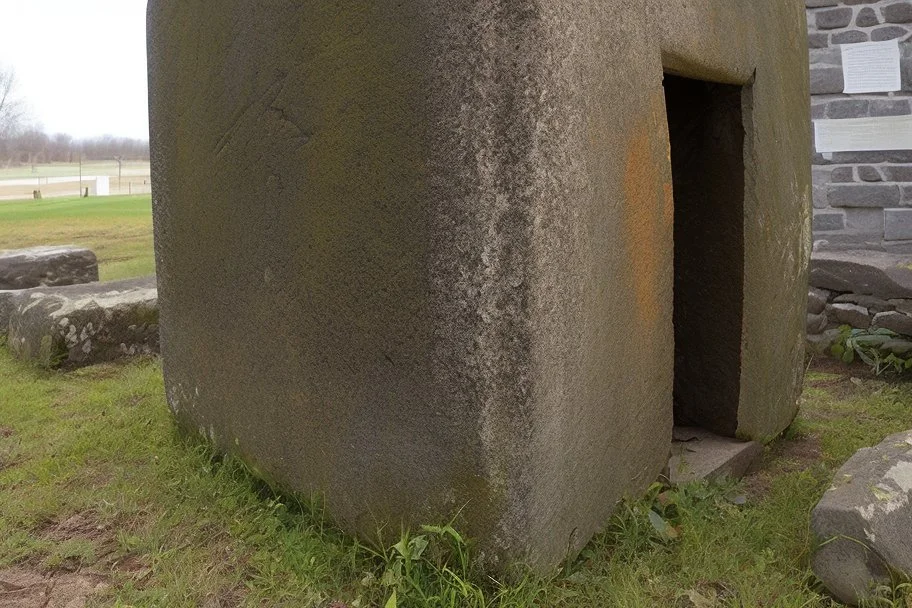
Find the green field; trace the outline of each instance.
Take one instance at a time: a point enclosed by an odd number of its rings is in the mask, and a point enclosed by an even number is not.
[[[252,477],[242,463],[213,455],[206,446],[178,433],[167,409],[159,359],[143,359],[67,372],[44,372],[14,360],[0,348],[0,580],[11,571],[58,577],[94,577],[105,582],[87,606],[143,606],[182,607],[277,606],[327,608],[408,607],[522,607],[821,608],[833,606],[808,569],[813,542],[808,533],[809,512],[830,483],[835,469],[860,447],[873,445],[889,434],[912,427],[912,386],[874,378],[864,369],[814,361],[802,396],[800,416],[785,435],[768,448],[762,467],[739,484],[695,484],[672,490],[655,486],[647,498],[627,503],[580,555],[549,578],[520,573],[496,580],[477,571],[470,560],[471,546],[446,525],[414,531],[394,547],[360,543],[338,530],[324,514],[319,499],[284,494]],[[4,247],[63,242],[85,243],[100,251],[104,278],[146,274],[153,269],[148,197],[0,204],[0,242]],[[882,590],[883,600],[871,606],[908,608],[912,603],[900,587]],[[6,590],[0,581],[0,606],[20,606],[4,603]]]
[[[91,248],[98,255],[100,279],[106,281],[154,274],[154,259],[152,249],[151,200],[149,195],[82,198],[78,197],[7,202],[0,202],[0,249],[11,249],[42,245],[59,245],[74,244]]]

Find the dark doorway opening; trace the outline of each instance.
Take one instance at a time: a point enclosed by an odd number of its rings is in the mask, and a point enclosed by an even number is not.
[[[742,87],[696,80],[665,74],[664,85],[671,146],[674,204],[674,419],[677,426],[700,426],[721,435],[734,436],[737,430],[737,416],[740,393],[744,272],[744,199],[745,183]]]

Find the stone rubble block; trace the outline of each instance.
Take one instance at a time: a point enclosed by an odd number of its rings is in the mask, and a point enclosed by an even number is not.
[[[806,330],[808,334],[819,334],[825,330],[828,324],[828,318],[826,314],[812,314],[810,313],[807,315]]]
[[[842,324],[850,325],[851,327],[861,329],[868,329],[871,325],[872,317],[866,308],[853,304],[832,304],[827,307],[828,316],[833,319]]]
[[[808,296],[808,313],[813,314],[819,314],[823,313],[830,296],[829,292],[825,290],[814,288],[813,287],[809,289]]]
[[[869,312],[876,313],[891,311],[895,309],[895,306],[884,300],[875,296],[855,294],[844,294],[834,298],[833,303],[848,303],[857,305],[866,308]]]
[[[42,286],[62,286],[89,283],[98,281],[98,267],[96,255],[89,249],[72,246],[46,246],[23,249],[0,251],[0,290],[10,290],[27,289]]]
[[[107,283],[25,290],[12,297],[10,314],[8,344],[13,355],[20,359],[33,361],[46,368],[83,366],[128,356],[157,353],[159,349],[158,321],[159,315],[155,276]]]
[[[888,301],[892,307],[897,311],[905,314],[912,315],[912,300],[906,299],[892,299]]]
[[[808,334],[806,338],[806,346],[810,351],[819,355],[829,355],[831,347],[840,339],[841,333],[840,329],[830,329],[818,334]]]
[[[912,341],[904,339],[894,339],[896,340],[891,340],[884,343],[881,348],[886,351],[898,356],[907,356],[912,350]]]
[[[887,437],[880,445],[859,450],[836,474],[832,485],[812,512],[810,527],[819,544],[812,561],[813,570],[834,597],[843,603],[854,606],[870,596],[871,589],[877,585],[890,583],[892,572],[912,577],[912,446],[912,430]]]
[[[834,291],[877,296],[883,299],[899,299],[912,298],[912,256],[865,250],[848,250],[844,251],[813,251],[810,270],[810,284],[815,287]]]
[[[912,336],[912,317],[906,315],[902,313],[893,311],[878,313],[873,320],[873,327],[887,329],[906,336]]]

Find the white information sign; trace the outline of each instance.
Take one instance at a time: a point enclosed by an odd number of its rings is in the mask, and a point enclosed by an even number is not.
[[[858,151],[905,150],[912,149],[912,116],[897,116],[873,118],[814,120],[816,152],[823,153]]]
[[[891,41],[859,43],[841,45],[844,80],[844,93],[850,94],[863,93],[892,92],[902,90],[899,41],[895,39]]]

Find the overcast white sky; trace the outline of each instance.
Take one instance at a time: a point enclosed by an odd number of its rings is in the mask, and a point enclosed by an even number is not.
[[[17,76],[19,96],[26,101],[32,121],[42,124],[47,133],[65,132],[79,138],[108,135],[148,139],[148,127],[145,33],[145,0],[0,0],[0,64],[14,67]]]

